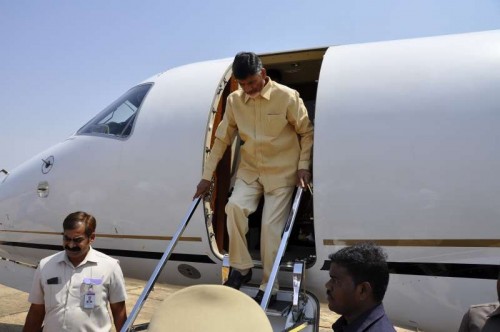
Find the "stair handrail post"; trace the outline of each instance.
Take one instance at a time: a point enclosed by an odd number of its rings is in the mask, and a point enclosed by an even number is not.
[[[140,310],[141,310],[144,303],[148,297],[152,289],[170,256],[178,241],[188,224],[202,197],[199,197],[193,200],[183,220],[179,226],[171,241],[169,243],[156,267],[153,272],[149,280],[143,290],[134,307],[120,331],[121,332],[127,332],[131,330],[132,325],[137,317]]]
[[[298,187],[295,197],[293,202],[291,211],[286,222],[282,238],[270,275],[270,276],[265,289],[261,304],[261,308],[266,311],[268,306],[271,295],[272,289],[278,273],[282,258],[286,249],[288,242],[289,237],[293,227],[296,217],[303,192],[303,187]]]

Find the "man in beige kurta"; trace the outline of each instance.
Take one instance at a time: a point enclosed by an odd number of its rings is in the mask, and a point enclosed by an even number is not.
[[[297,91],[272,81],[267,75],[260,60],[254,53],[243,52],[237,54],[233,63],[233,74],[242,88],[228,95],[225,114],[222,121],[217,129],[215,141],[205,165],[202,179],[198,185],[195,197],[203,195],[208,191],[213,174],[227,147],[231,145],[237,132],[242,140],[240,151],[241,159],[237,172],[235,186],[226,208],[231,271],[227,285],[237,289],[251,278],[252,259],[248,251],[245,235],[248,230],[248,216],[257,209],[260,198],[264,196],[261,237],[261,256],[263,268],[263,278],[259,292],[261,297],[266,286],[279,245],[283,228],[290,209],[292,193],[296,184],[303,186],[307,185],[311,178],[310,169],[313,138],[313,127],[310,121],[304,104]],[[274,283],[273,294],[277,294],[278,284]]]

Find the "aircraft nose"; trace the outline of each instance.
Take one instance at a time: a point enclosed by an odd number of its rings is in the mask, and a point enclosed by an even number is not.
[[[32,260],[25,257],[26,251],[22,250],[24,244],[29,243],[43,242],[47,236],[40,233],[49,230],[43,227],[43,221],[48,218],[43,218],[43,212],[49,209],[47,199],[42,197],[48,193],[48,180],[47,175],[41,172],[41,158],[36,157],[29,160],[12,170],[0,172],[0,256],[13,259],[18,259],[27,263],[32,263]]]
[[[7,171],[3,168],[0,172],[0,229],[4,231],[0,233],[0,239],[6,239],[6,241],[11,241],[18,235],[14,232],[25,231],[34,227],[40,227],[40,208],[44,209],[47,202],[45,198],[49,192],[49,177],[45,164],[41,159],[44,159],[52,165],[54,165],[53,151],[43,153],[28,160],[12,170]]]
[[[20,181],[16,180],[15,172],[8,173],[2,178],[0,174],[0,229],[7,229],[12,226],[12,222],[14,218],[14,212],[19,205],[24,193],[25,195],[27,190],[26,184],[20,183]]]

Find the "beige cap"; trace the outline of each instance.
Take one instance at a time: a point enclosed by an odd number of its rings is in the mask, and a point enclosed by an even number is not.
[[[193,331],[216,332],[226,331],[251,332],[273,332],[272,327],[266,315],[257,302],[244,293],[229,287],[220,285],[198,285],[185,288],[174,293],[164,300],[154,314],[151,320],[148,331],[154,332],[167,331],[189,332]]]

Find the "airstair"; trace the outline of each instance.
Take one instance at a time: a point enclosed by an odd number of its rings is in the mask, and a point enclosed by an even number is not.
[[[313,332],[318,331],[319,317],[319,304],[315,296],[304,290],[305,261],[297,261],[293,264],[292,277],[292,287],[288,289],[280,289],[275,302],[269,305],[273,285],[280,271],[280,266],[290,238],[304,189],[298,188],[294,198],[291,210],[284,229],[282,238],[260,306],[265,311],[274,331],[290,332],[294,331]],[[148,324],[133,325],[138,315],[155,284],[160,274],[170,257],[178,241],[188,224],[201,199],[197,198],[191,204],[184,218],[162,256],[124,325],[120,332],[131,332],[147,330]],[[239,290],[254,298],[259,289],[258,285],[244,285]],[[229,273],[229,256],[225,254],[222,265],[222,283],[226,280]]]

